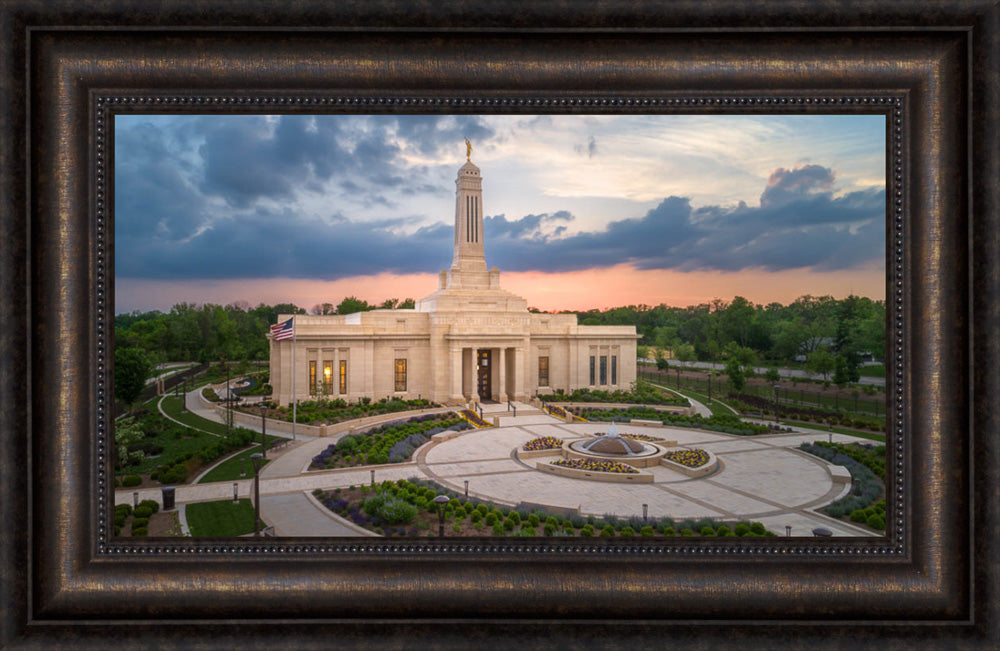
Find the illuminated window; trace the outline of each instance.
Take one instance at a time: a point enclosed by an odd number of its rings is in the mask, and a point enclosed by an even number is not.
[[[394,368],[394,384],[396,392],[405,392],[407,389],[407,359],[395,359]]]
[[[549,356],[538,357],[538,386],[549,386]]]
[[[316,379],[317,365],[316,361],[310,361],[309,364],[308,378],[309,392],[310,395],[316,395]]]
[[[332,361],[324,361],[323,366],[323,394],[329,394],[332,392]]]
[[[339,394],[347,394],[347,360],[340,360],[339,365]]]
[[[600,385],[607,385],[607,356],[600,356]]]

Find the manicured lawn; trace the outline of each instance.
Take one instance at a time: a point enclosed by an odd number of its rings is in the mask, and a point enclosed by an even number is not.
[[[187,504],[186,509],[186,518],[193,537],[234,537],[252,533],[254,529],[254,509],[249,499],[243,498],[236,502],[229,500]]]
[[[869,377],[885,377],[885,365],[873,365],[871,366],[863,366],[858,368],[860,376]]]
[[[832,432],[852,436],[880,442],[885,442],[885,435],[876,433],[866,432],[838,427],[833,427]],[[813,429],[822,432],[829,432],[826,426],[815,423],[808,422],[794,421],[782,419],[779,424],[783,425],[803,427]]]
[[[685,396],[700,402],[709,408],[713,415],[719,414],[724,415],[729,415],[735,412],[730,409],[721,401],[717,397],[713,396],[711,403],[709,403],[708,396],[699,392],[683,389],[679,391],[673,389],[670,391],[676,391]]]
[[[164,398],[162,404],[164,412],[179,421],[191,427],[220,436],[226,436],[226,427],[224,424],[209,420],[188,411],[181,411],[181,399],[171,396]]]
[[[221,481],[232,481],[242,479],[253,476],[253,467],[250,460],[250,455],[260,451],[259,443],[231,457],[214,468],[198,481],[198,483],[205,483]],[[265,464],[271,460],[268,459]]]

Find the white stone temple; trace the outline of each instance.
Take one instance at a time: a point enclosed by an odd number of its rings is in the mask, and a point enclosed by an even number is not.
[[[454,252],[450,269],[440,271],[437,291],[417,302],[415,309],[381,309],[342,315],[279,315],[279,324],[293,318],[294,338],[275,341],[270,333],[270,378],[274,398],[280,405],[321,396],[356,401],[363,397],[378,399],[392,396],[406,399],[421,397],[453,406],[484,401],[529,400],[532,396],[587,387],[595,389],[627,389],[636,378],[636,331],[634,326],[580,326],[574,314],[529,313],[526,300],[500,288],[500,270],[487,268],[484,249],[482,179],[479,168],[467,158],[456,179],[456,194]],[[293,384],[293,345],[295,380]]]

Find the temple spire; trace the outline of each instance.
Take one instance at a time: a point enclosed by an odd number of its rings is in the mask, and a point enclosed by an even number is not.
[[[469,160],[458,171],[456,183],[455,237],[452,270],[462,272],[486,272],[484,247],[483,228],[482,179],[479,168]],[[466,138],[467,159],[471,157],[472,145]]]

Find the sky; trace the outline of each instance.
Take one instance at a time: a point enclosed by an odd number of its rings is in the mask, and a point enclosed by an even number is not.
[[[437,289],[437,272],[450,266],[453,245],[455,176],[465,160],[467,137],[483,180],[484,239],[487,265],[501,269],[501,286],[526,298],[529,305],[544,310],[605,308],[633,304],[684,306],[743,296],[756,303],[789,302],[804,294],[885,298],[885,117],[858,115],[459,115],[306,116],[128,115],[115,117],[115,313],[168,309],[176,303],[293,303],[305,308],[351,295],[377,304],[388,298],[422,298]]]

